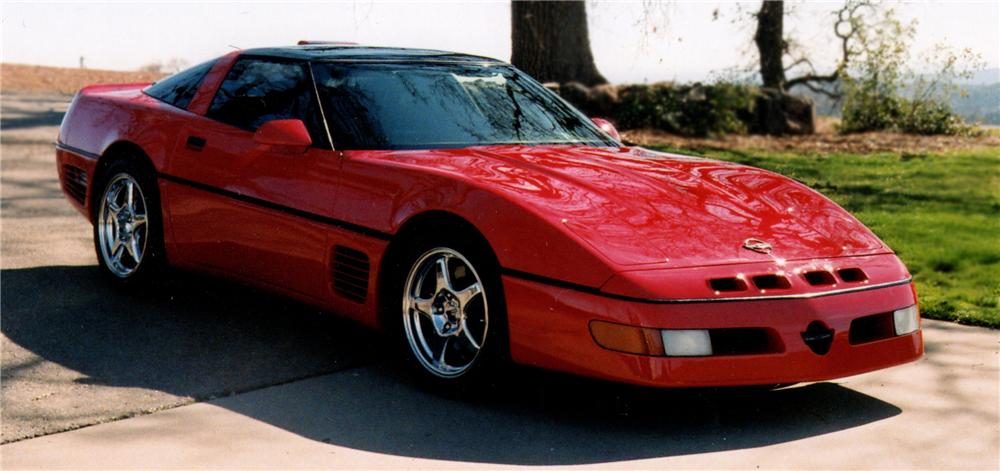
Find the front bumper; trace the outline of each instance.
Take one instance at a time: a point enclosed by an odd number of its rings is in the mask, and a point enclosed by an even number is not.
[[[810,298],[676,304],[659,304],[614,298],[504,275],[504,287],[507,300],[511,354],[516,363],[603,379],[647,386],[676,387],[725,386],[790,383],[825,380],[858,374],[916,360],[924,353],[921,331],[852,345],[850,338],[851,322],[859,318],[893,311],[917,303],[912,284]],[[617,352],[602,348],[592,339],[589,323],[594,320],[658,329],[700,329],[765,328],[777,336],[781,349],[774,353],[697,357],[656,357]],[[833,330],[833,340],[828,352],[822,355],[812,352],[801,335],[813,321],[819,321]]]

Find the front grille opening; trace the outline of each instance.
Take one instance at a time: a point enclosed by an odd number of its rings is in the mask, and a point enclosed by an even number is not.
[[[712,345],[713,355],[746,355],[759,354],[780,353],[784,351],[784,347],[777,334],[769,329],[759,328],[727,328],[725,329],[710,329],[709,333]]]
[[[867,275],[859,268],[848,268],[846,269],[841,269],[837,271],[838,276],[845,282],[862,282],[868,280]]]
[[[823,286],[836,284],[836,280],[832,273],[822,270],[812,271],[804,273],[803,276],[810,285],[815,286]]]
[[[762,275],[752,276],[753,283],[759,290],[780,289],[790,289],[790,282],[784,275]]]
[[[68,164],[63,164],[63,187],[65,191],[79,203],[83,204],[86,197],[86,193],[88,180],[86,172],[82,169]]]
[[[746,282],[739,278],[732,277],[730,278],[718,278],[709,280],[709,284],[712,289],[717,292],[725,292],[746,291],[748,288]]]
[[[852,321],[850,326],[849,339],[849,344],[861,344],[894,337],[895,333],[893,318],[893,314],[890,312],[857,318]]]

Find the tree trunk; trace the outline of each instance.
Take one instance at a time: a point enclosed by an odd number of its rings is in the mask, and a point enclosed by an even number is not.
[[[511,63],[541,82],[565,83],[574,81],[590,86],[608,83],[596,68],[590,46],[585,5],[584,1],[511,1],[512,49]]]
[[[754,38],[760,57],[760,72],[764,87],[777,89],[783,91],[786,80],[783,64],[783,56],[785,52],[785,42],[783,38],[783,20],[784,8],[783,1],[764,0],[760,10],[757,15],[757,28]]]

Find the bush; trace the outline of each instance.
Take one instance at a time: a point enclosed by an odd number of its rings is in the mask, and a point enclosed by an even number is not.
[[[949,99],[957,90],[956,81],[971,78],[973,70],[984,67],[980,57],[968,49],[957,52],[941,44],[935,51],[925,55],[925,70],[933,70],[931,74],[916,72],[906,66],[910,44],[915,35],[915,23],[904,23],[897,18],[893,9],[883,10],[872,21],[853,24],[856,43],[854,60],[840,73],[844,89],[844,99],[840,131],[845,133],[890,130],[915,134],[970,134],[974,129],[967,125],[953,112]]]
[[[903,110],[896,124],[898,130],[905,133],[931,135],[937,135],[944,134],[948,135],[967,134],[972,133],[972,127],[964,123],[962,119],[954,113],[950,105],[942,102],[928,101],[905,101]]]
[[[886,93],[862,89],[849,89],[844,101],[840,131],[846,133],[891,130],[912,134],[933,135],[948,135],[969,134],[973,132],[973,128],[965,123],[952,109],[948,103],[931,99],[908,99],[900,96],[898,90]]]
[[[887,130],[894,128],[901,114],[901,101],[893,91],[888,93],[869,89],[864,89],[849,87],[845,95],[840,126],[840,131],[846,133]]]
[[[618,89],[618,101],[612,117],[621,129],[654,128],[678,134],[701,137],[729,133],[746,133],[753,116],[754,99],[757,93],[753,87],[730,83],[678,85],[670,83],[658,83],[650,85],[628,85]]]

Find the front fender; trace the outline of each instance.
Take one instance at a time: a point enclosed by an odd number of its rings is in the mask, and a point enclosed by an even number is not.
[[[338,217],[359,225],[394,234],[411,218],[429,211],[440,211],[453,214],[472,224],[487,240],[505,271],[522,273],[595,288],[604,284],[614,271],[607,261],[558,221],[552,221],[508,195],[495,192],[466,175],[436,166],[421,165],[411,160],[390,157],[383,151],[345,152],[343,171],[344,181],[335,208]]]

